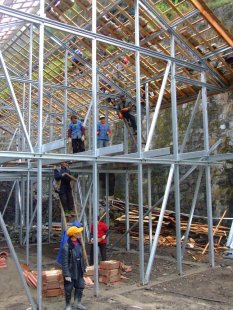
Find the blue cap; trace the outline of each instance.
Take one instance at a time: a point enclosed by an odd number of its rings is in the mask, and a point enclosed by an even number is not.
[[[83,227],[83,224],[76,220],[71,223],[72,226],[76,226],[78,228]]]

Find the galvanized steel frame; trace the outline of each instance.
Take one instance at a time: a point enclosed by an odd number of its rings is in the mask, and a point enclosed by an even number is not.
[[[130,250],[130,241],[129,210],[129,173],[136,173],[138,177],[139,231],[139,244],[140,272],[139,281],[144,284],[149,281],[154,260],[163,217],[170,191],[175,190],[177,251],[177,271],[182,274],[182,259],[184,254],[185,244],[181,251],[180,218],[180,184],[200,165],[200,171],[194,195],[185,242],[186,244],[189,229],[192,219],[203,170],[205,170],[210,251],[209,261],[214,267],[214,259],[212,225],[211,177],[210,164],[229,159],[233,159],[233,154],[225,154],[210,156],[210,152],[218,146],[210,148],[208,136],[207,88],[219,91],[218,87],[206,83],[205,76],[205,70],[210,70],[203,59],[199,65],[180,60],[175,55],[176,38],[182,41],[180,37],[176,35],[175,26],[171,27],[160,17],[160,21],[170,30],[171,48],[171,56],[140,47],[139,32],[139,5],[146,5],[146,1],[135,0],[135,44],[124,42],[98,34],[96,30],[96,0],[92,0],[92,31],[81,29],[45,18],[44,11],[44,0],[40,0],[40,16],[33,15],[2,6],[0,6],[0,13],[14,16],[26,23],[30,23],[30,33],[29,72],[28,79],[21,77],[11,79],[29,83],[29,93],[31,86],[36,82],[32,82],[32,59],[33,25],[39,27],[40,41],[39,79],[37,83],[39,94],[39,130],[37,150],[33,149],[30,135],[31,117],[29,112],[28,127],[26,129],[20,110],[17,110],[27,142],[30,148],[30,152],[0,152],[0,159],[6,160],[13,159],[28,160],[27,167],[0,168],[1,173],[11,171],[23,180],[27,180],[26,213],[26,226],[27,230],[26,241],[26,259],[29,263],[29,240],[30,220],[37,211],[37,271],[38,275],[37,306],[26,288],[30,303],[34,309],[42,310],[42,177],[45,172],[50,178],[50,190],[51,188],[51,169],[43,169],[42,164],[47,160],[53,161],[78,160],[91,163],[92,168],[80,169],[92,173],[93,183],[92,201],[94,229],[95,295],[99,296],[98,271],[98,253],[97,220],[99,204],[98,194],[99,188],[98,175],[101,169],[100,163],[127,163],[136,165],[137,171],[113,171],[117,173],[125,173],[126,228],[126,249]],[[65,154],[45,154],[42,149],[43,131],[43,87],[48,84],[43,82],[44,42],[45,27],[49,27],[92,40],[92,111],[93,129],[91,134],[93,145],[92,153],[72,155],[65,150]],[[136,71],[136,86],[137,124],[137,153],[120,156],[101,156],[98,152],[97,145],[96,130],[98,114],[97,63],[96,59],[97,42],[109,43],[135,53]],[[182,76],[176,76],[176,66],[183,66],[200,72],[201,82],[190,79],[187,82],[200,87],[202,95],[204,134],[204,153],[194,152],[185,161],[184,149],[190,129],[189,124],[184,141],[179,150],[178,141],[177,111],[176,88],[176,80],[184,82]],[[152,124],[150,131],[147,126],[147,138],[145,150],[142,150],[141,123],[140,86],[140,53],[166,61],[167,67]],[[171,95],[172,107],[173,144],[173,154],[155,158],[144,157],[144,151],[148,151],[152,140],[167,79],[170,72],[172,91]],[[156,165],[167,165],[170,169],[164,196],[155,205],[162,203],[161,211],[153,243],[152,239],[152,224],[151,216],[149,222],[150,248],[150,256],[145,273],[144,233],[143,218],[151,212],[155,206],[151,206],[151,169]],[[148,182],[148,200],[149,210],[143,215],[143,165],[151,165],[147,170]],[[37,177],[37,206],[33,213],[29,209],[30,202],[29,189],[31,179]],[[64,89],[64,98],[66,103],[68,92],[71,88],[67,84],[67,54],[69,50],[65,49],[65,81],[63,86],[55,85],[49,85],[55,88]],[[6,79],[14,100],[16,108],[17,104],[11,84],[11,80],[4,65],[4,59],[0,51],[1,61],[5,75],[0,77]],[[0,223],[17,265],[17,257],[14,253],[10,239],[5,229],[4,221],[0,213]],[[188,165],[192,166],[186,174],[180,178],[179,171],[179,165]],[[49,222],[51,225],[52,213],[52,200],[50,195],[49,202]],[[146,94],[147,110],[147,121],[149,125],[148,95],[148,83]],[[30,160],[36,160],[38,168],[32,168]],[[64,120],[67,116],[67,107],[65,103]],[[66,134],[66,125],[63,129],[63,138]],[[194,10],[189,16],[193,16],[198,12]],[[195,108],[190,123],[191,125],[195,112]],[[31,99],[29,95],[29,107],[31,107]],[[50,141],[53,135],[50,131]],[[111,167],[105,171],[111,172]],[[19,193],[19,187],[17,187],[17,196]],[[107,197],[109,189],[105,190]],[[17,213],[15,220],[19,221]],[[171,185],[174,177],[174,186]],[[22,23],[18,20],[15,24]],[[105,179],[108,180],[108,173]],[[10,196],[13,190],[13,185]]]

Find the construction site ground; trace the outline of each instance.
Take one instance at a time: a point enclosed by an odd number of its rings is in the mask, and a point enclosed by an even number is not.
[[[84,292],[83,302],[87,307],[88,310],[126,310],[141,309],[145,310],[164,309],[196,309],[200,310],[213,309],[219,310],[224,309],[232,309],[233,299],[232,283],[233,273],[233,260],[223,258],[222,254],[216,254],[216,268],[210,268],[208,261],[208,255],[203,256],[193,251],[193,255],[187,254],[183,263],[183,272],[181,276],[176,271],[175,247],[159,247],[151,276],[151,280],[149,284],[143,286],[139,284],[139,258],[136,246],[130,252],[126,252],[121,241],[117,248],[108,253],[110,259],[120,260],[133,268],[132,272],[126,273],[120,284],[116,286],[107,286],[101,283],[99,297],[94,297],[94,287],[87,287]],[[29,303],[19,280],[15,265],[11,257],[7,258],[7,268],[0,269],[0,286],[1,290],[0,305],[0,309],[22,310],[29,309]],[[55,259],[57,252],[58,244],[43,245],[43,269],[48,270],[55,267]],[[60,309],[64,309],[64,297],[50,298],[43,298],[43,309],[49,310]],[[30,268],[36,268],[36,246],[32,245],[30,249]],[[25,259],[25,249],[20,247],[16,247],[17,254],[22,263]],[[145,262],[148,261],[149,255],[148,250],[145,254]],[[32,295],[36,298],[36,289],[31,289]],[[3,245],[1,245],[1,250],[8,249]]]

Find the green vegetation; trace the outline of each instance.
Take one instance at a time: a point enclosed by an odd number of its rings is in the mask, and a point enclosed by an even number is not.
[[[60,59],[53,59],[52,62],[49,63],[48,66],[45,67],[44,74],[44,78],[48,80],[52,80],[52,78],[55,78],[62,72],[63,68],[61,66],[61,62],[64,62],[64,60]]]
[[[225,5],[233,3],[232,2],[232,0],[206,0],[206,3],[211,10],[216,9]]]

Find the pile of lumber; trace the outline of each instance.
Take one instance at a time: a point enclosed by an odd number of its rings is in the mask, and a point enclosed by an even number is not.
[[[4,251],[2,252],[0,252],[0,269],[5,268],[7,268],[7,261],[8,253]]]
[[[118,261],[112,260],[108,260],[110,261],[101,261],[99,265],[99,282],[102,283],[109,285],[114,285],[119,284],[121,279],[120,262]]]
[[[208,241],[208,225],[202,223],[195,218],[194,217],[191,226],[189,236],[188,247],[195,248],[202,251]],[[176,223],[175,214],[173,211],[165,211],[159,241],[159,245],[164,245],[171,246],[176,245],[175,228]],[[125,203],[122,201],[113,200],[110,209],[124,214],[114,220],[116,221],[115,229],[120,233],[125,233],[125,223],[126,219],[125,212]],[[220,225],[224,217],[223,216],[217,225],[213,227],[213,231],[215,239],[215,243],[216,249],[224,249],[221,246],[221,242],[224,242],[229,233],[229,228],[224,226]],[[134,204],[130,204],[129,213],[129,223],[131,227],[138,222],[139,218],[138,206]],[[156,208],[151,212],[152,224],[152,230],[154,235],[156,229],[160,214],[160,209]],[[144,228],[144,239],[145,243],[149,243],[149,216],[145,216],[143,220]],[[186,232],[188,221],[188,216],[184,215],[181,215],[181,231],[183,234]],[[139,228],[137,224],[130,232],[131,239],[138,240],[139,238]],[[144,207],[143,213],[145,214],[149,207]],[[224,216],[226,214],[224,211]]]

